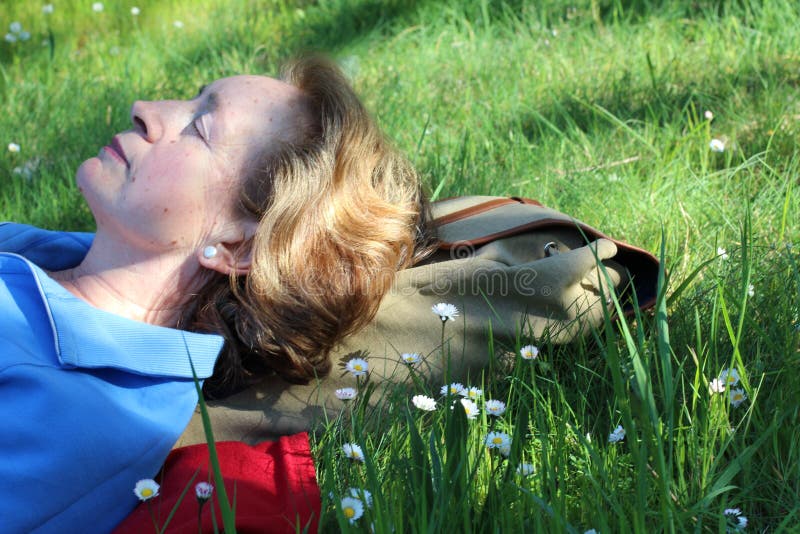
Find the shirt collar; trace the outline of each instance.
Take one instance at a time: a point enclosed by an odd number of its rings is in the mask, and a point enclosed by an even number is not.
[[[222,336],[197,333],[152,325],[132,320],[95,308],[72,294],[51,278],[38,266],[22,256],[17,256],[30,268],[50,320],[56,351],[62,365],[69,367],[94,368],[115,368],[142,375],[192,379],[192,363],[197,377],[202,380],[211,376],[217,356],[224,342]],[[53,241],[63,240],[69,233],[41,231],[37,234],[26,227],[30,239],[26,240],[27,247],[20,248],[27,257],[32,243],[36,242],[54,252],[59,252]],[[47,261],[40,261],[41,266],[48,267]]]

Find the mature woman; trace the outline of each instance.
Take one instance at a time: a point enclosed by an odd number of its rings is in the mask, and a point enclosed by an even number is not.
[[[4,532],[60,532],[78,530],[90,519],[92,531],[108,531],[136,505],[132,489],[137,480],[153,476],[191,417],[197,401],[193,371],[213,397],[242,389],[259,376],[273,372],[289,382],[303,382],[329,371],[328,353],[338,340],[371,320],[397,269],[407,266],[426,245],[425,205],[416,174],[401,156],[391,149],[337,69],[321,59],[309,58],[290,65],[282,81],[258,76],[238,76],[214,81],[188,101],[135,102],[131,110],[132,129],[121,133],[77,170],[77,183],[97,222],[95,235],[51,232],[16,224],[0,225],[0,337],[3,347],[0,362],[1,478],[8,488],[0,502]]]

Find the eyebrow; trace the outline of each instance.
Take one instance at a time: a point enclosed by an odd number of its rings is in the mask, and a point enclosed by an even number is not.
[[[216,92],[210,92],[206,97],[206,101],[203,107],[203,112],[212,112],[216,110],[219,106],[219,94]],[[199,98],[208,86],[208,84],[203,84],[199,89],[197,94],[194,98]]]
[[[212,92],[207,95],[206,100],[205,108],[207,112],[212,112],[216,110],[219,106],[219,97],[217,92]]]

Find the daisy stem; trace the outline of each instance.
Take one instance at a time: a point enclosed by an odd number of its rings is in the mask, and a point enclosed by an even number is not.
[[[416,389],[420,393],[425,393],[425,386],[419,375],[416,372],[412,366],[408,366],[409,375]]]
[[[441,339],[441,344],[442,358],[444,366],[444,379],[445,384],[450,384],[450,375],[449,360],[445,353],[445,327],[447,320],[446,318],[442,318]]]
[[[161,534],[161,530],[158,525],[152,505],[152,500],[148,500],[147,503],[148,511],[149,513],[154,526],[155,531],[157,534]]]

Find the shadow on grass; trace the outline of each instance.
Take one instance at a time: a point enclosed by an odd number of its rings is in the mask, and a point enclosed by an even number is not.
[[[731,102],[740,101],[753,103],[774,100],[778,91],[793,93],[800,84],[800,73],[797,60],[788,59],[759,65],[748,65],[745,69],[731,73],[717,72],[707,78],[691,79],[663,74],[654,74],[649,81],[635,80],[627,69],[607,88],[589,85],[576,86],[573,94],[562,93],[539,105],[536,110],[520,113],[514,124],[530,142],[537,142],[558,132],[566,133],[577,130],[586,134],[616,130],[619,126],[600,113],[598,107],[625,124],[645,123],[659,127],[685,123],[687,114],[694,113],[696,118],[702,118],[703,110],[731,109]],[[771,138],[776,132],[769,130],[774,126],[754,118],[737,134],[737,145],[746,154],[762,152],[771,141],[773,150],[790,149],[775,145]],[[507,124],[501,131],[509,129]]]
[[[198,36],[165,64],[165,70],[184,69],[186,64],[211,65],[220,63],[220,58],[228,57],[232,54],[243,54],[256,62],[266,73],[275,73],[283,62],[304,52],[319,51],[334,54],[342,48],[367,36],[376,34],[389,35],[391,27],[399,22],[411,19],[416,11],[430,2],[429,0],[337,0],[319,4],[305,3],[305,7],[289,8],[282,6],[279,13],[251,5],[246,8],[246,23],[233,25],[232,31],[220,32],[210,31]],[[225,9],[221,9],[209,19],[221,21],[230,16]]]

